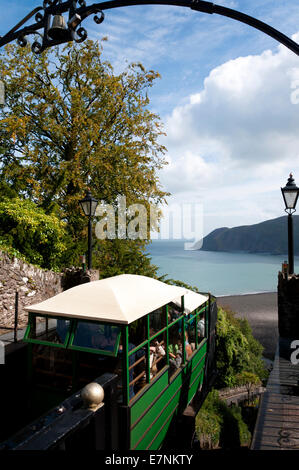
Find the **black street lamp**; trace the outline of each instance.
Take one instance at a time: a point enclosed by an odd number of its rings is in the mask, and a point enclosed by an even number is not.
[[[84,213],[88,218],[88,269],[90,270],[92,267],[92,218],[94,217],[96,209],[98,204],[98,200],[92,197],[90,190],[88,190],[84,199],[80,200],[79,203]]]
[[[281,189],[285,204],[285,210],[288,214],[288,248],[289,270],[289,275],[294,274],[294,260],[293,237],[293,222],[292,215],[296,210],[296,206],[298,198],[299,193],[299,189],[296,185],[291,172],[288,181],[285,187]]]

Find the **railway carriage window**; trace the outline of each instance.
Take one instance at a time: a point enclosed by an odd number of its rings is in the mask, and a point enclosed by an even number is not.
[[[168,324],[171,324],[181,316],[182,316],[182,311],[180,307],[174,303],[172,302],[171,301],[168,305]]]
[[[132,399],[146,384],[146,356],[145,349],[142,347],[136,351],[135,350],[130,355],[130,350],[135,349],[134,344],[129,343],[129,399]]]
[[[129,342],[136,345],[137,346],[146,340],[147,340],[147,321],[146,317],[142,317],[129,325]]]
[[[150,379],[152,380],[163,368],[167,363],[167,358],[166,349],[167,345],[166,336],[166,332],[164,332],[150,340]]]
[[[91,352],[101,353],[105,355],[116,356],[118,349],[120,338],[120,327],[116,326],[85,321],[78,321],[75,331],[73,339],[71,339],[69,348],[74,349],[83,350],[85,349]]]
[[[206,337],[205,319],[204,312],[197,317],[197,329],[198,339],[199,343],[204,337]]]
[[[153,335],[161,330],[166,327],[166,309],[162,308],[160,308],[154,311],[149,314],[150,332],[150,336],[154,336]]]
[[[192,312],[192,314],[188,315],[188,320],[186,324],[186,348],[187,356],[190,356],[192,353],[196,348],[196,316],[193,314],[196,312]],[[190,347],[187,347],[189,343]]]
[[[28,327],[25,334],[24,340],[30,342],[36,342],[40,343],[49,344],[59,347],[66,347],[68,340],[70,332],[70,326],[71,322],[68,320],[40,316],[31,314]]]
[[[183,357],[182,342],[182,327],[183,317],[182,319],[173,324],[169,326],[168,331],[168,343],[169,365],[169,376],[171,376],[179,369],[182,364]]]
[[[58,319],[57,322],[57,333],[62,342],[64,343],[65,341],[70,328],[70,321],[68,320]]]

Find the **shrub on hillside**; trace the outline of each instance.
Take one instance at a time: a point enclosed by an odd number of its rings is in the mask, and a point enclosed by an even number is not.
[[[216,345],[217,355],[217,365],[218,375],[216,383],[216,388],[232,387],[240,384],[239,378],[241,373],[245,372],[253,374],[262,381],[268,376],[262,358],[263,346],[252,336],[252,331],[246,319],[240,319],[236,318],[234,313],[218,308],[217,333],[217,341]]]
[[[47,269],[56,269],[60,267],[63,255],[66,250],[66,239],[65,224],[54,215],[48,215],[32,201],[19,198],[13,198],[11,199],[5,199],[0,201],[0,248],[9,253],[16,256],[20,253],[28,262]]]
[[[225,402],[219,399],[219,394],[217,390],[212,390],[208,395],[201,409],[197,415],[195,426],[197,438],[200,444],[201,449],[214,449],[218,447],[225,448],[237,448],[241,446],[245,446],[250,444],[251,434],[242,418],[241,408],[236,406],[228,407]]]

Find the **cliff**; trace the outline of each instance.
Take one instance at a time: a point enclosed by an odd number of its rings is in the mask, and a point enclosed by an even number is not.
[[[287,216],[277,218],[265,221],[257,224],[230,228],[224,227],[214,230],[203,239],[203,245],[201,249],[207,251],[245,252],[256,253],[287,254],[288,250],[288,237]],[[299,216],[293,216],[294,238],[294,251],[295,255],[299,255]]]

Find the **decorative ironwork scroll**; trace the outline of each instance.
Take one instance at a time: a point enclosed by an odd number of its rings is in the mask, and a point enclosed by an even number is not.
[[[88,34],[86,30],[81,23],[90,15],[94,14],[94,20],[96,24],[101,24],[104,19],[104,15],[103,11],[115,8],[138,5],[170,5],[190,8],[193,10],[210,14],[218,14],[239,21],[257,29],[270,36],[284,45],[299,56],[299,45],[294,41],[279,31],[273,28],[267,24],[253,17],[238,11],[203,0],[110,0],[93,4],[88,6],[85,0],[44,0],[42,7],[37,7],[4,36],[0,38],[0,47],[16,39],[21,46],[26,46],[28,42],[27,36],[31,35],[35,35],[35,39],[32,45],[33,52],[40,53],[46,49],[46,48],[71,41],[82,42],[87,38]],[[35,17],[35,23],[31,25],[22,27],[33,17]],[[64,20],[63,14],[69,15],[67,21]],[[38,31],[43,29],[43,34]]]

